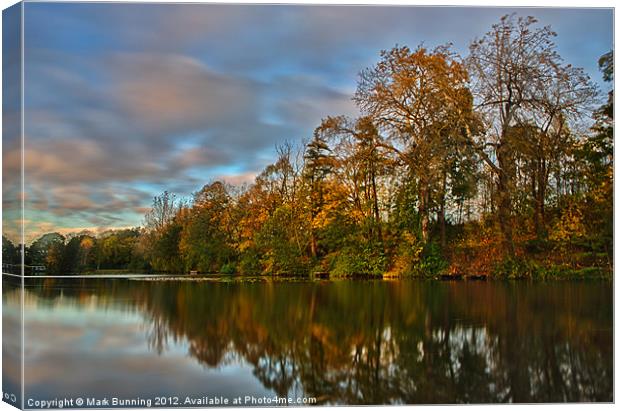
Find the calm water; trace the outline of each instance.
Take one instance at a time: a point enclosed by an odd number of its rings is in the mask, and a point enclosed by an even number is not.
[[[220,281],[149,281],[122,279],[42,279],[28,280],[24,306],[25,328],[25,399],[50,399],[58,396],[147,398],[158,396],[226,397],[249,396],[315,397],[322,404],[435,403],[613,401],[612,286],[610,282],[553,282],[549,283],[507,282],[347,281],[320,282]],[[5,332],[19,317],[19,296],[6,277],[3,282]],[[5,370],[19,363],[5,351]],[[5,388],[20,376],[14,372],[5,377]]]

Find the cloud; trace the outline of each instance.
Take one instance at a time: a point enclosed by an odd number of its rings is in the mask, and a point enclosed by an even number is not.
[[[180,55],[156,53],[133,53],[112,56],[110,60],[114,80],[112,84],[113,95],[132,120],[136,120],[147,130],[152,130],[158,133],[201,130],[207,128],[232,126],[242,118],[253,117],[258,105],[257,85],[242,78],[234,78],[211,70],[196,59]]]
[[[27,153],[34,175],[66,182],[73,178],[92,181],[97,179],[144,180],[160,183],[181,178],[189,166],[214,166],[241,161],[250,164],[256,150],[271,147],[287,135],[292,127],[272,124],[262,118],[263,107],[260,102],[265,85],[243,78],[235,78],[215,72],[196,60],[185,56],[141,53],[102,55],[87,76],[106,78],[107,86],[90,83],[78,63],[65,64],[64,54],[52,58],[49,51],[39,58],[33,55],[32,91],[27,97]],[[56,96],[53,102],[48,101],[49,94]],[[80,154],[68,160],[68,153]],[[205,164],[198,164],[201,154]]]
[[[274,115],[277,115],[280,121],[288,121],[299,125],[302,130],[312,129],[320,124],[320,120],[330,115],[342,115],[355,116],[359,115],[359,111],[352,100],[354,90],[341,91],[327,86],[316,77],[299,75],[277,77],[272,83],[272,97],[275,102]]]
[[[231,159],[228,153],[221,153],[207,147],[193,147],[180,151],[172,160],[172,166],[176,168],[185,169],[196,167],[205,167],[224,164],[231,161]]]
[[[110,222],[119,220],[113,214],[128,211],[136,212],[144,210],[143,204],[150,201],[152,197],[149,192],[110,183],[112,184],[90,186],[86,184],[66,185],[53,186],[46,189],[39,186],[30,186],[27,195],[26,202],[28,211],[44,211],[56,216],[82,216],[87,217],[94,213],[107,216],[106,221]],[[100,219],[90,221],[95,223]]]
[[[270,82],[259,82],[240,77],[233,77],[213,71],[195,59],[173,54],[124,53],[100,56],[100,64],[89,64],[89,75],[99,78],[107,77],[108,87],[89,83],[79,64],[64,65],[64,56],[44,52],[38,61],[34,55],[33,81],[35,90],[27,97],[30,104],[27,108],[26,168],[31,181],[66,184],[70,183],[108,181],[145,181],[163,185],[167,182],[187,178],[189,169],[198,167],[208,169],[226,165],[255,172],[266,164],[260,153],[266,151],[272,152],[275,145],[283,140],[307,137],[323,115],[352,112],[350,95],[324,85],[315,78],[301,76],[279,77]],[[14,172],[20,165],[16,163],[8,165]],[[57,96],[53,102],[47,100],[49,95]],[[94,67],[106,68],[100,74]]]
[[[215,180],[220,180],[232,185],[240,186],[244,184],[251,183],[255,180],[257,174],[253,172],[244,173],[233,175],[221,175],[216,177]]]

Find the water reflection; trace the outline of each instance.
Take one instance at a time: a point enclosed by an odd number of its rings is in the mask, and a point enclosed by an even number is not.
[[[26,388],[28,392],[49,391],[67,382],[52,368],[70,360],[83,383],[80,389],[102,390],[91,381],[115,381],[114,388],[135,394],[158,393],[199,395],[210,389],[212,393],[230,396],[247,393],[314,396],[322,403],[348,404],[612,401],[612,286],[608,283],[444,283],[411,281],[393,282],[333,282],[315,283],[231,282],[151,282],[120,280],[46,280],[31,282],[25,299],[27,350],[41,354],[26,367]],[[125,386],[129,380],[146,378],[150,383]],[[46,356],[53,345],[56,363]],[[95,375],[86,380],[80,368]],[[133,363],[128,367],[118,362],[129,358]],[[82,334],[72,337],[69,325]],[[66,335],[51,332],[55,327]]]
[[[4,401],[14,406],[21,406],[22,374],[21,362],[22,342],[22,326],[21,317],[22,307],[19,291],[21,287],[21,278],[17,277],[3,275],[3,282],[2,287],[4,295],[11,295],[15,297],[11,303],[7,304],[5,299],[3,299],[2,344],[2,391],[8,395],[8,399],[2,396]]]

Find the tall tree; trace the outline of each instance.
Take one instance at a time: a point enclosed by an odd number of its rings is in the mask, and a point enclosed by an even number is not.
[[[514,14],[503,16],[498,24],[493,25],[490,31],[470,44],[470,54],[467,60],[476,106],[485,116],[488,132],[482,135],[482,139],[475,142],[480,154],[496,177],[497,215],[503,239],[504,248],[510,256],[515,254],[513,238],[513,198],[516,173],[515,162],[515,149],[510,138],[510,128],[522,124],[536,124],[542,136],[559,130],[552,131],[553,126],[562,124],[559,118],[579,113],[583,106],[593,96],[595,91],[583,71],[565,64],[557,52],[553,39],[556,35],[549,26],[536,27],[537,20],[533,17],[517,18]],[[539,189],[544,195],[544,186]],[[542,203],[537,207],[542,210]]]
[[[151,209],[145,214],[145,231],[140,240],[140,249],[144,251],[144,255],[154,269],[167,272],[181,271],[183,267],[181,257],[179,251],[179,245],[183,218],[188,214],[186,209],[174,194],[164,191],[161,195],[154,197]]]
[[[429,241],[430,225],[430,216],[434,192],[441,186],[446,155],[446,149],[450,146],[444,142],[448,130],[459,128],[458,122],[469,121],[469,116],[462,115],[470,110],[467,105],[472,103],[466,88],[468,77],[464,66],[458,62],[448,46],[440,46],[431,51],[420,46],[413,51],[406,47],[396,47],[388,51],[381,51],[381,60],[373,67],[361,72],[356,93],[354,99],[365,114],[372,118],[379,126],[387,130],[402,150],[398,151],[403,162],[408,166],[410,173],[416,180],[418,192],[417,197],[421,236],[424,242]]]
[[[318,255],[318,243],[316,227],[318,223],[317,219],[324,204],[325,184],[325,180],[332,171],[333,161],[331,154],[331,150],[324,138],[320,133],[320,129],[316,129],[312,140],[307,144],[304,156],[304,170],[303,175],[308,187],[307,193],[309,201],[308,208],[310,220],[310,249],[312,257],[316,258]]]
[[[352,204],[352,209],[360,221],[370,220],[369,229],[369,238],[382,242],[380,195],[380,181],[388,172],[395,149],[388,144],[381,135],[370,117],[364,117],[354,120],[342,116],[325,118],[317,129],[328,140],[333,141],[334,149],[335,166],[338,179],[345,184],[349,192],[348,198]]]
[[[234,256],[233,235],[234,225],[231,219],[231,212],[234,208],[234,204],[227,188],[224,183],[217,181],[205,186],[194,195],[194,203],[187,216],[182,223],[183,227],[179,243],[179,247],[185,266],[185,271],[198,270],[204,272],[217,272],[226,264],[230,264]]]
[[[26,250],[26,256],[27,264],[34,265],[44,265],[46,261],[48,253],[53,244],[58,243],[64,244],[65,240],[65,237],[58,233],[54,232],[55,233],[47,233],[36,239]]]
[[[168,224],[172,222],[178,212],[180,207],[180,203],[177,199],[175,194],[165,191],[162,194],[153,198],[152,206],[145,216],[145,227],[150,231],[159,231],[165,228]]]

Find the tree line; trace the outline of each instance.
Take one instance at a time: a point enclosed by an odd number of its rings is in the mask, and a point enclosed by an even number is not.
[[[55,232],[44,234],[29,245],[24,247],[24,263],[26,267],[25,274],[40,273],[59,275],[74,274],[100,270],[124,270],[129,269],[139,271],[148,270],[148,264],[137,252],[137,247],[141,232],[140,228],[132,229],[110,230],[97,235],[86,230],[75,234],[63,235]],[[21,260],[20,248],[3,236],[3,263],[9,264],[8,270],[19,271]],[[32,267],[44,267],[44,270],[37,270]]]
[[[108,256],[97,265],[132,267],[161,272],[214,272],[256,274],[353,276],[466,274],[520,276],[611,274],[613,253],[613,89],[602,102],[599,90],[583,70],[563,61],[553,41],[556,35],[549,26],[540,27],[534,17],[503,16],[486,34],[470,43],[468,56],[460,57],[449,44],[432,48],[399,46],[381,52],[377,64],[359,72],[354,100],[362,116],[356,119],[336,114],[323,119],[309,139],[300,143],[286,142],[276,147],[276,160],[262,171],[253,183],[235,187],[219,181],[209,183],[184,202],[168,191],[155,198],[142,227],[91,240],[98,247],[108,241],[119,241],[124,261]],[[76,236],[62,243],[66,253],[84,253],[92,236]],[[599,63],[605,81],[613,82],[613,51],[601,56]],[[82,267],[95,267],[95,260],[85,257]],[[55,261],[50,248],[45,261]]]

